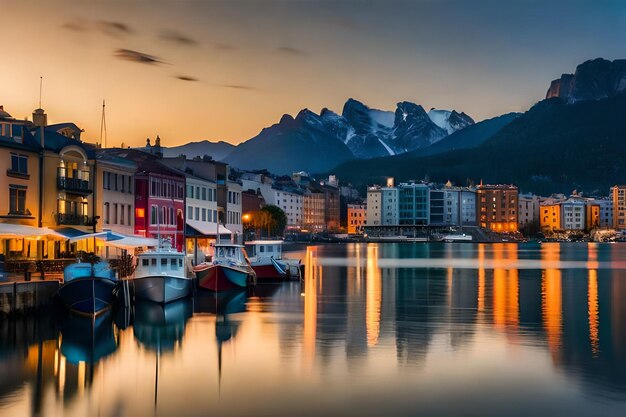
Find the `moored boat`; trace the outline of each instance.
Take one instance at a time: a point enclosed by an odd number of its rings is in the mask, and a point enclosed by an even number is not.
[[[244,246],[230,243],[224,244],[218,243],[214,245],[214,255],[211,261],[202,263],[193,268],[198,280],[199,287],[213,291],[223,291],[247,287],[256,284],[256,274],[251,266],[245,250]]]
[[[133,281],[134,285],[135,297],[158,303],[166,303],[189,296],[192,291],[192,278],[186,276],[185,269],[185,253],[179,252],[172,248],[170,242],[164,242],[160,247],[154,250],[144,252],[137,255],[137,264]]]
[[[302,268],[301,261],[297,259],[286,259],[282,258],[282,246],[284,242],[281,240],[257,240],[255,241],[250,241],[245,244],[251,265],[255,272],[258,280],[265,280],[270,281],[274,280],[297,279],[301,277]]]
[[[97,315],[111,308],[115,300],[115,289],[117,285],[117,280],[115,276],[115,272],[110,268],[108,263],[104,262],[92,264],[85,262],[79,262],[67,266],[64,271],[64,281],[57,293],[59,297],[70,311],[76,313],[86,315]]]

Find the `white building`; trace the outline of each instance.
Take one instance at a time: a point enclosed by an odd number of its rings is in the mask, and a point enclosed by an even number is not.
[[[260,192],[267,205],[274,205],[282,209],[285,213],[287,217],[287,227],[297,227],[302,225],[304,208],[304,192],[293,188],[285,187],[275,184],[271,178],[262,174],[246,173],[242,179],[242,190],[252,190]]]
[[[239,236],[242,236],[243,231],[242,218],[242,185],[232,181],[227,181],[227,201],[225,218],[226,226],[234,235],[234,241],[239,242]]]
[[[382,223],[382,216],[381,218],[382,210],[382,194],[380,186],[373,186],[368,188],[367,194],[366,215],[366,224],[369,226],[380,226]]]
[[[585,230],[586,226],[585,220],[586,204],[585,200],[580,198],[570,198],[561,203],[561,228],[564,230]]]
[[[381,224],[386,225],[399,225],[399,197],[398,189],[394,187],[385,187],[381,189]]]
[[[600,210],[599,219],[599,228],[613,228],[613,202],[609,199],[595,199],[592,204],[599,206]]]
[[[462,189],[459,194],[460,210],[459,224],[462,226],[473,226],[477,224],[476,217],[476,192],[472,189]]]
[[[215,182],[190,175],[186,175],[186,224],[196,230],[202,235],[215,237],[217,233],[218,215],[217,192],[217,186]]]
[[[126,235],[134,235],[135,205],[134,175],[137,167],[134,162],[98,151],[97,157],[96,188],[97,197],[99,201],[96,215],[100,217],[98,224],[104,230],[108,230]]]

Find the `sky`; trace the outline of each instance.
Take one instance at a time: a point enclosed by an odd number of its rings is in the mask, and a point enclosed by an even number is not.
[[[85,130],[84,140],[100,141],[102,101],[106,100],[107,146],[138,146],[158,134],[164,147],[207,139],[237,144],[258,134],[261,129],[278,122],[283,114],[295,114],[304,107],[316,112],[325,107],[340,113],[347,98],[356,98],[370,107],[393,111],[399,101],[411,101],[425,107],[464,111],[478,121],[512,111],[523,111],[544,97],[551,80],[571,71],[584,60],[602,57],[609,59],[626,58],[626,1],[529,0],[417,0],[411,1],[215,0],[0,0],[0,35],[3,59],[0,64],[0,104],[16,118],[30,117],[39,104],[40,77],[43,77],[42,102],[50,123],[72,121]]]

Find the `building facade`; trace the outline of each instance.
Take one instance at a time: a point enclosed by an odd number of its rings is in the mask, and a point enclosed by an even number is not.
[[[480,226],[495,232],[514,232],[518,230],[518,190],[516,186],[510,185],[481,185],[476,189],[476,200],[477,214]]]
[[[109,230],[127,235],[133,235],[135,231],[135,180],[134,176],[137,166],[133,161],[107,154],[105,150],[99,150],[96,155],[96,174],[94,179],[95,185],[94,191],[96,203],[96,217],[99,228],[103,230]]]
[[[427,184],[417,183],[402,183],[398,185],[398,217],[400,225],[425,225],[429,223],[429,195],[430,188]]]
[[[613,206],[613,228],[617,230],[622,230],[626,229],[626,185],[616,185],[611,188],[611,194]]]
[[[366,223],[367,211],[365,205],[357,204],[348,204],[347,207],[347,230],[348,234],[359,234],[363,232],[363,227]]]

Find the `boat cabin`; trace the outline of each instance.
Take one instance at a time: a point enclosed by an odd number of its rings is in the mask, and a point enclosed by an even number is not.
[[[137,255],[138,260],[135,271],[135,278],[150,276],[161,275],[185,277],[184,259],[185,255],[182,252],[154,250],[156,251],[148,251]]]
[[[283,240],[257,240],[255,241],[250,241],[245,243],[245,247],[250,258],[260,259],[263,258],[268,258],[281,259],[282,255],[282,250]]]
[[[228,263],[245,264],[249,263],[248,257],[244,246],[235,244],[217,244],[217,242],[214,246],[213,264]]]

